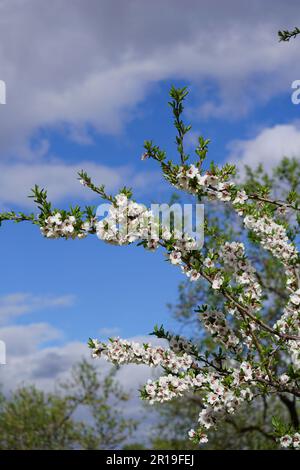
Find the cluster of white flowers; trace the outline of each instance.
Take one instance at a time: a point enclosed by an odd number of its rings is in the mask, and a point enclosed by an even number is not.
[[[268,217],[262,217],[258,219],[252,216],[246,216],[244,219],[244,223],[247,228],[255,233],[260,237],[262,246],[269,251],[286,266],[291,265],[297,258],[297,251],[294,245],[289,242],[285,228]]]
[[[159,239],[159,226],[155,220],[152,212],[143,205],[128,199],[125,194],[121,193],[115,197],[115,204],[111,204],[107,216],[96,224],[96,231],[98,238],[108,243],[116,245],[126,245],[142,239],[148,240],[148,248],[153,249],[157,248]]]
[[[300,449],[300,434],[299,432],[295,432],[297,433],[290,435],[291,434],[287,434],[281,437],[279,440],[281,447],[286,448]]]
[[[181,396],[188,391],[194,389],[208,392],[204,400],[205,407],[213,407],[214,413],[221,410],[233,413],[237,405],[246,398],[251,399],[252,396],[249,388],[240,390],[238,397],[224,385],[219,375],[214,373],[188,373],[179,375],[170,374],[161,376],[158,380],[153,380],[149,379],[143,389],[143,396],[152,404],[156,402],[162,403]],[[234,381],[234,386],[240,386],[241,381],[246,381],[247,375],[242,371],[239,375],[239,382]],[[206,426],[207,430],[211,426]]]
[[[224,312],[218,311],[213,310],[211,311],[204,311],[203,313],[199,314],[199,318],[203,323],[205,327],[210,333],[214,337],[216,338],[218,342],[222,344],[227,348],[235,348],[239,343],[239,339],[232,330],[227,324],[226,318]]]
[[[173,232],[173,236],[175,240],[174,247],[174,249],[184,254],[187,252],[192,251],[196,249],[197,243],[195,239],[189,235],[190,234],[184,233],[182,235],[182,232],[176,229]],[[164,232],[163,237],[165,240],[164,236]]]
[[[175,239],[174,248],[168,255],[169,260],[171,264],[180,266],[183,273],[192,281],[197,281],[201,276],[200,272],[184,263],[184,257],[191,254],[191,251],[195,250],[197,243],[195,239],[187,234],[180,235],[176,230],[173,236]]]
[[[260,285],[257,281],[255,273],[256,272],[250,261],[246,257],[244,244],[239,242],[226,242],[222,247],[220,254],[220,256],[223,261],[226,271],[231,273],[232,277],[238,285],[242,285],[243,289],[242,293],[238,297],[238,301],[243,304],[246,304],[248,309],[251,308],[252,311],[258,310],[261,306],[261,302],[262,290]]]
[[[188,433],[190,438],[199,442],[207,442],[207,437],[204,430],[209,428],[226,413],[234,413],[237,407],[245,400],[252,400],[252,395],[249,387],[245,388],[245,384],[252,381],[253,377],[251,365],[245,362],[238,367],[227,372],[232,375],[232,380],[227,383],[224,376],[216,372],[200,372],[197,365],[189,355],[185,353],[180,355],[171,350],[160,347],[153,347],[147,343],[142,345],[115,337],[108,343],[102,343],[95,339],[91,343],[93,357],[105,356],[110,362],[121,364],[131,363],[144,364],[151,366],[160,366],[170,373],[160,376],[158,380],[149,379],[141,391],[143,398],[148,400],[152,404],[157,402],[162,403],[181,396],[189,390],[201,390],[206,393],[203,399],[204,408],[199,415],[199,424],[200,428],[196,431],[192,430]],[[173,340],[173,346],[179,349],[184,349],[191,344],[179,337]]]
[[[173,375],[174,374],[163,375],[157,380],[153,380],[149,379],[143,389],[144,394],[144,398],[148,399],[150,404],[157,402],[161,403],[183,395],[184,393],[193,388],[199,388],[203,386],[203,384],[207,382],[207,377],[203,374],[200,373],[194,376],[187,374],[181,376]]]
[[[177,251],[170,259],[173,264],[180,264],[180,259],[184,252],[195,249],[197,244],[196,239],[176,229],[171,231],[169,227],[162,226],[159,222],[159,218],[154,216],[153,212],[142,204],[139,204],[127,198],[125,194],[121,193],[114,197],[114,203],[110,204],[107,213],[106,217],[96,223],[96,232],[99,239],[114,245],[127,245],[137,241],[144,240],[148,249],[153,250],[159,246],[160,236],[163,241],[169,241],[172,237],[176,242],[173,248]]]
[[[291,294],[288,302],[284,310],[282,317],[275,323],[274,328],[276,328],[285,334],[296,334],[294,335],[300,334],[300,288]]]
[[[193,282],[197,281],[200,277],[201,276],[199,272],[195,269],[191,269],[186,265],[181,267],[183,273]]]
[[[178,355],[169,349],[165,349],[161,347],[152,347],[148,342],[142,345],[136,342],[132,342],[118,338],[114,338],[108,343],[99,342],[97,339],[93,339],[92,356],[94,358],[102,356],[111,362],[119,364],[135,363],[138,364],[145,364],[149,366],[160,366],[175,373],[189,370],[193,363],[193,358],[189,355],[185,353]]]
[[[172,265],[178,265],[182,263],[182,255],[180,251],[174,250],[169,255],[169,259]]]
[[[176,177],[176,181],[175,186],[188,192],[191,193],[197,194],[199,190],[205,188],[207,192],[208,197],[212,199],[216,198],[222,201],[231,201],[231,194],[230,189],[234,187],[234,184],[231,182],[224,181],[219,177],[209,172],[202,175],[199,170],[196,166],[192,164],[188,167],[183,166],[179,168]]]
[[[248,197],[245,191],[243,189],[242,191],[238,191],[236,195],[234,200],[231,202],[235,205],[243,205],[248,198]]]
[[[195,347],[192,342],[181,336],[177,335],[176,336],[172,336],[169,341],[169,343],[170,349],[176,353],[184,351],[185,352],[189,354],[194,352]]]
[[[252,396],[250,389],[242,389],[240,394],[237,394],[230,390],[225,390],[227,389],[222,386],[219,387],[219,392],[215,391],[210,392],[206,397],[205,406],[199,414],[198,420],[200,427],[205,429],[209,429],[217,423],[226,413],[233,414],[240,405],[246,399],[250,400]]]
[[[205,431],[216,425],[217,422],[228,413],[232,415],[244,400],[252,401],[253,395],[246,383],[252,379],[252,372],[248,367],[248,363],[242,363],[240,368],[233,370],[232,374],[234,379],[230,386],[224,382],[224,378],[217,374],[211,373],[207,382],[209,390],[203,400],[204,407],[199,414],[198,420],[199,424],[199,428],[196,432],[193,429],[189,431],[189,437],[193,440],[197,439],[201,442],[200,438],[203,434],[206,437]]]
[[[235,384],[239,384],[244,381],[247,382],[251,381],[253,378],[253,371],[252,367],[250,363],[245,361],[241,363],[240,368],[240,370],[236,369],[233,374],[235,378],[234,381]],[[256,371],[257,376],[258,375],[258,371]]]
[[[76,224],[78,227],[78,222],[75,216],[71,215],[64,218],[60,212],[56,212],[45,219],[45,224],[41,227],[41,231],[44,236],[48,238],[73,238],[71,239],[80,238],[86,238],[87,234],[91,227],[92,222],[87,221],[80,224],[80,229],[76,228]]]
[[[285,228],[271,219],[266,217],[258,220],[250,216],[246,216],[244,220],[245,226],[256,233],[261,239],[261,243],[263,247],[271,252],[285,267],[286,280],[287,286],[290,292],[290,296],[287,304],[280,319],[275,323],[274,328],[281,333],[291,335],[300,336],[300,289],[297,289],[298,280],[294,265],[295,261],[299,255],[296,248],[289,240]],[[300,369],[300,345],[298,340],[288,340],[286,345],[295,368]]]
[[[149,344],[145,344],[141,345],[137,343],[115,338],[109,344],[100,342],[96,339],[92,340],[93,345],[92,350],[92,356],[97,357],[104,356],[111,362],[119,364],[131,363],[140,364],[145,364],[151,366],[160,366],[172,372],[167,375],[163,375],[157,380],[149,380],[143,389],[143,397],[151,403],[168,401],[176,397],[180,397],[187,391],[191,389],[203,389],[209,391],[204,402],[206,407],[213,408],[214,413],[218,412],[222,409],[228,412],[233,412],[235,407],[250,394],[242,390],[239,394],[239,398],[229,391],[218,374],[197,372],[192,357],[185,353],[179,355],[170,350],[159,347],[153,347]],[[250,380],[249,370],[246,363],[243,363],[238,371],[234,371],[234,379],[233,383],[236,388],[243,382]]]
[[[297,291],[292,291],[292,293],[280,319],[274,324],[274,328],[281,332],[281,333],[300,336],[300,289],[295,290]],[[293,340],[287,340],[287,347],[293,364],[296,369],[300,369],[300,346],[299,341]]]
[[[206,433],[197,430],[196,432],[194,429],[191,429],[188,433],[188,435],[189,439],[196,442],[200,444],[209,442],[208,441],[208,438]]]
[[[236,394],[223,384],[223,377],[215,373],[207,373],[190,371],[179,375],[170,374],[161,376],[158,380],[153,380],[149,379],[143,389],[143,397],[148,400],[152,404],[156,402],[162,403],[181,396],[188,391],[193,389],[205,391],[206,395],[203,400],[205,408],[210,415],[217,412],[226,412],[233,413],[238,405],[246,399],[252,399],[252,395],[249,387],[245,388],[240,388],[244,383],[252,379],[252,371],[246,368],[247,363],[243,363],[240,368],[232,372],[234,390],[239,391]],[[205,411],[201,411],[199,419],[199,423],[208,429],[213,423],[213,419],[209,425],[204,424]]]
[[[292,363],[293,363],[295,369],[300,369],[300,347],[299,340],[291,340],[287,341],[287,349],[290,355]],[[298,336],[300,336],[300,327],[298,330]]]
[[[193,194],[197,194],[199,190],[205,189],[209,199],[217,199],[224,202],[231,201],[238,211],[242,208],[239,207],[244,204],[247,199],[248,201],[248,196],[244,190],[236,191],[234,182],[224,181],[221,176],[218,176],[209,171],[208,171],[202,175],[199,170],[195,165],[192,164],[188,167],[180,166],[177,172],[175,186],[188,192]]]
[[[184,234],[182,235],[175,231],[173,235],[174,239],[176,240],[174,244],[174,249],[169,253],[168,257],[172,265],[183,265],[183,257],[196,248],[196,240],[188,235]],[[195,271],[197,270],[189,269],[186,265],[182,266],[182,271],[192,280],[197,280],[201,275]]]

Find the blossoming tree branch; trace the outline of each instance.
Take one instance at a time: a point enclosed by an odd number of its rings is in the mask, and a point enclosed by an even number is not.
[[[194,394],[201,398],[201,407],[187,436],[195,443],[207,443],[210,428],[222,425],[222,419],[237,412],[241,404],[259,396],[264,397],[278,394],[297,400],[300,396],[300,297],[299,254],[297,250],[298,231],[293,227],[300,223],[300,196],[292,187],[286,198],[277,199],[271,194],[268,184],[247,185],[235,179],[235,165],[218,166],[214,163],[206,164],[209,141],[200,136],[195,151],[195,161],[191,163],[184,147],[184,138],[191,128],[182,121],[183,104],[188,92],[186,88],[178,89],[172,88],[170,94],[178,154],[178,162],[166,158],[167,154],[151,141],[146,141],[142,159],[154,159],[160,167],[164,178],[173,186],[195,197],[196,202],[215,201],[233,208],[241,225],[248,235],[235,240],[229,240],[216,230],[213,224],[205,220],[205,232],[210,239],[200,251],[194,238],[178,229],[175,225],[166,226],[145,206],[136,202],[129,188],[123,187],[116,196],[107,194],[104,186],[97,186],[84,171],[79,173],[79,182],[109,204],[107,216],[99,220],[93,207],[72,207],[68,210],[55,209],[48,199],[46,190],[35,186],[32,195],[39,211],[37,215],[11,211],[0,214],[0,222],[11,220],[17,222],[29,221],[40,228],[42,235],[50,239],[63,238],[67,239],[84,238],[92,234],[107,243],[118,245],[136,244],[152,251],[161,248],[171,263],[193,282],[201,279],[223,298],[223,309],[216,310],[205,304],[198,306],[194,313],[217,345],[214,350],[204,350],[196,343],[167,331],[162,326],[154,328],[153,334],[168,341],[169,348],[131,342],[118,338],[111,338],[106,343],[91,338],[88,343],[94,358],[103,357],[114,364],[143,364],[160,367],[161,375],[157,380],[148,380],[141,391],[141,398],[152,403],[162,403],[185,394]],[[263,274],[247,254],[248,239],[265,249],[283,269],[287,302],[273,323],[264,316]],[[274,437],[282,447],[300,448],[300,431],[297,426],[273,417]]]

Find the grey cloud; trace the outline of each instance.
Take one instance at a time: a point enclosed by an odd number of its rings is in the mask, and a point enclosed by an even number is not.
[[[51,352],[51,350],[40,360],[37,359],[36,364],[33,364],[33,370],[32,368],[31,378],[33,381],[41,379],[46,379],[53,378],[57,377],[64,372],[69,372],[71,366],[74,359],[73,357],[69,357],[63,354],[59,350]]]
[[[96,131],[110,133],[119,131],[134,115],[136,107],[159,80],[187,80],[200,90],[205,80],[215,81],[217,89],[205,98],[198,111],[208,116],[247,113],[255,94],[256,100],[266,100],[280,91],[287,89],[300,71],[300,67],[296,59],[298,48],[296,41],[289,44],[278,44],[276,30],[293,26],[300,21],[298,1],[255,0],[251,2],[232,0],[224,2],[213,0],[201,1],[191,0],[187,3],[175,0],[149,2],[133,0],[125,1],[76,0],[71,3],[55,0],[51,2],[3,0],[0,9],[0,62],[1,78],[7,82],[7,104],[0,107],[0,137],[2,158],[12,154],[32,158],[32,149],[23,145],[40,127],[69,128],[69,134],[79,140],[89,140],[84,131],[86,124],[92,125]]]
[[[74,304],[75,299],[74,295],[64,295],[60,296],[46,295],[42,296],[29,293],[14,293],[11,294],[0,296],[0,324],[6,322],[16,316],[24,315],[37,310],[41,310],[49,308],[55,308],[68,307]]]

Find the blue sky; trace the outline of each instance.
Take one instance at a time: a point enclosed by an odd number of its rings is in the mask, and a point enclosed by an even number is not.
[[[115,192],[124,184],[132,186],[139,202],[167,202],[172,192],[161,179],[155,162],[140,160],[144,139],[152,139],[176,158],[171,113],[167,105],[169,88],[173,84],[190,88],[185,117],[194,126],[187,145],[191,154],[198,133],[212,140],[208,157],[218,162],[232,161],[254,165],[262,161],[269,170],[284,154],[300,156],[300,107],[291,103],[291,83],[300,77],[299,53],[300,43],[279,44],[277,38],[278,28],[290,28],[300,23],[297,1],[245,2],[231,0],[225,3],[191,1],[186,9],[180,1],[151,2],[130,0],[126,2],[90,1],[77,0],[68,8],[67,2],[43,2],[29,0],[26,5],[12,0],[1,2],[0,37],[0,79],[5,80],[7,88],[7,103],[0,106],[0,209],[32,210],[31,202],[26,196],[34,183],[47,186],[56,207],[66,207],[70,202],[98,204],[98,200],[76,181],[76,170],[84,168],[100,183],[106,183],[109,191]],[[155,323],[163,323],[170,328],[177,328],[166,307],[167,302],[176,302],[178,284],[182,279],[180,271],[165,262],[162,252],[149,253],[140,248],[107,246],[94,237],[79,241],[48,240],[43,238],[36,227],[26,224],[7,224],[0,229],[0,248],[2,280],[0,287],[0,336],[7,344],[7,365],[0,371],[8,389],[25,380],[47,388],[83,354],[87,354],[85,343],[89,337],[117,334],[128,338],[143,336],[151,331]],[[35,371],[41,367],[46,371],[53,353],[60,359],[60,366],[39,377]]]

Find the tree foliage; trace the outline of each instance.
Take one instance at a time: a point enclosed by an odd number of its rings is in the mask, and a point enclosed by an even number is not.
[[[117,382],[112,372],[105,376],[99,373],[96,367],[84,360],[73,367],[72,378],[68,381],[60,384],[55,392],[47,393],[33,386],[17,388],[10,396],[0,395],[0,450],[12,449],[17,450],[102,449],[113,449],[122,445],[129,437],[137,423],[131,419],[125,418],[122,410],[128,398]],[[79,416],[84,416],[81,420]]]

